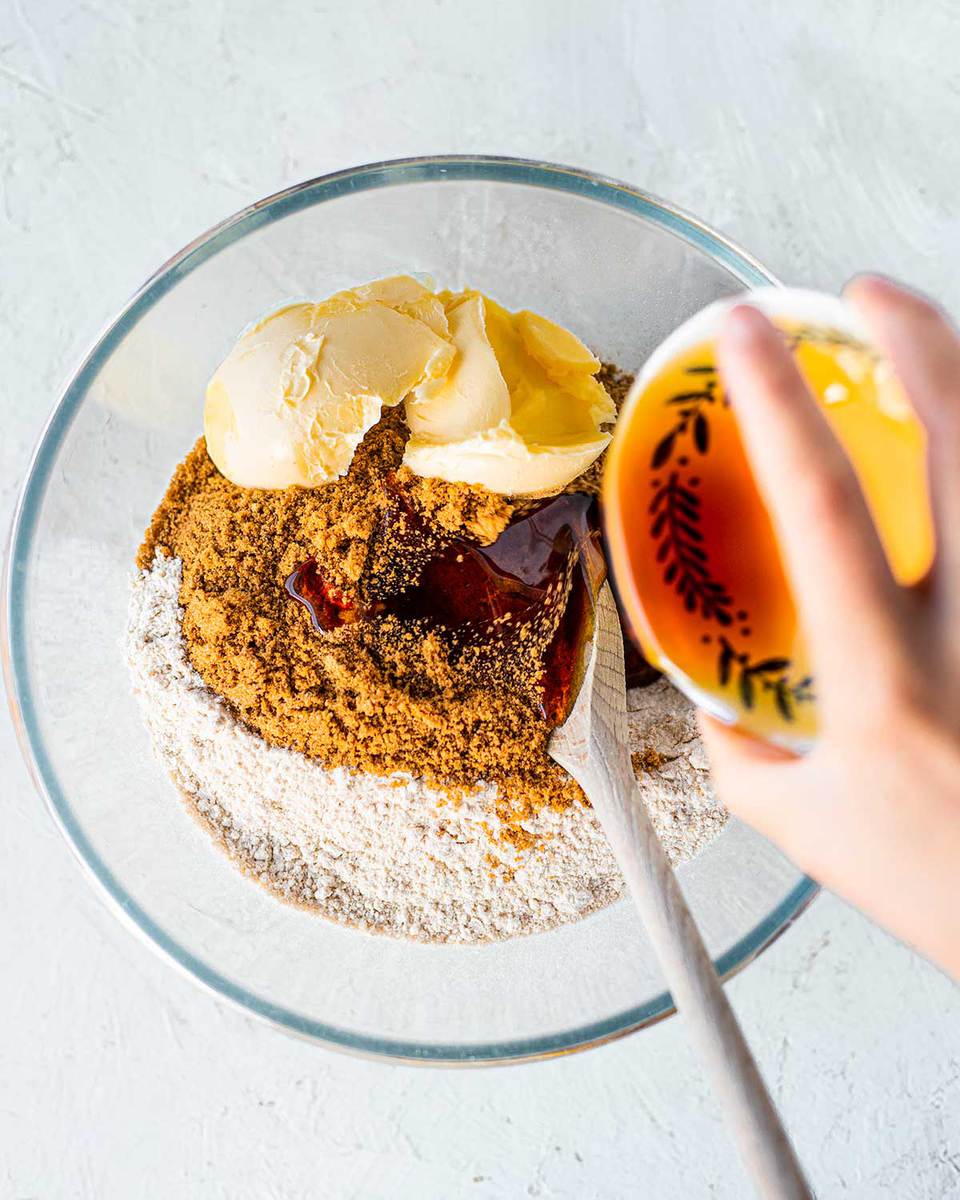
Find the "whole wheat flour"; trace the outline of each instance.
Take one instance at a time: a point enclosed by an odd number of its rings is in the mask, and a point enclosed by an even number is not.
[[[328,919],[387,934],[425,941],[477,942],[542,931],[586,915],[620,897],[624,883],[590,808],[577,804],[560,813],[546,808],[528,823],[534,847],[519,854],[498,837],[493,788],[483,789],[455,803],[410,777],[381,778],[328,768],[294,751],[269,745],[239,722],[221,698],[208,689],[188,660],[181,629],[181,561],[157,555],[151,567],[138,573],[132,592],[125,646],[134,685],[157,754],[188,805],[240,868],[285,901],[307,906]],[[709,789],[706,760],[689,703],[664,681],[629,694],[631,744],[643,796],[673,862],[690,858],[721,829],[726,816]]]

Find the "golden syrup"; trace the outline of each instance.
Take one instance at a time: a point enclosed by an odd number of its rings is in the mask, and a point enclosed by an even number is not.
[[[707,339],[679,353],[629,401],[608,457],[603,494],[605,530],[621,605],[645,656],[712,712],[757,735],[800,749],[816,736],[816,686],[773,527],[750,472],[734,415],[716,368],[714,343]],[[853,463],[896,578],[905,585],[918,581],[930,567],[934,548],[926,481],[924,432],[895,378],[871,347],[835,329],[777,319],[804,375]]]

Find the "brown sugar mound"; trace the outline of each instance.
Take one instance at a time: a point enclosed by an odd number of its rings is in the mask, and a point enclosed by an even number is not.
[[[321,487],[260,490],[235,486],[216,470],[201,439],[177,469],[140,548],[137,565],[148,570],[157,553],[182,560],[182,629],[190,661],[208,686],[226,700],[239,719],[273,745],[288,747],[329,765],[386,775],[401,770],[456,793],[488,781],[498,784],[502,836],[522,848],[527,837],[519,822],[547,804],[562,809],[582,797],[577,785],[545,753],[550,728],[538,702],[537,682],[542,668],[543,638],[528,637],[500,671],[488,670],[476,651],[453,648],[440,630],[376,610],[376,597],[407,585],[417,572],[416,554],[391,553],[398,491],[423,526],[489,545],[508,524],[516,508],[508,500],[479,488],[416,477],[400,467],[407,433],[400,410],[392,409],[366,434],[345,477]],[[368,617],[318,631],[306,606],[293,598],[284,585],[294,572],[311,559],[327,586],[367,607]],[[619,402],[630,380],[607,370],[604,382]],[[579,490],[594,490],[600,471],[593,467]]]

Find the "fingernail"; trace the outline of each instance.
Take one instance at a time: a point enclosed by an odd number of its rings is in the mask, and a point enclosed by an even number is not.
[[[764,334],[767,326],[767,321],[759,311],[747,305],[737,305],[729,312],[724,320],[722,333],[724,337],[738,343],[752,342]]]
[[[901,294],[902,288],[893,280],[882,274],[868,272],[853,276],[844,287],[844,293],[851,289],[866,288],[876,293],[889,296]]]

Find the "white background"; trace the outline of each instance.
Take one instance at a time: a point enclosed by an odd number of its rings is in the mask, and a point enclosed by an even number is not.
[[[593,3],[355,0],[338,3],[0,0],[0,492],[6,521],[31,445],[69,367],[130,292],[173,251],[224,215],[293,181],[368,160],[443,151],[509,153],[573,163],[621,177],[678,202],[731,235],[788,281],[835,287],[855,268],[880,267],[923,285],[960,311],[960,18],[952,1],[845,0]],[[208,998],[129,937],[87,889],[28,782],[7,723],[0,727],[0,1193],[3,1198],[296,1198],[745,1197],[749,1190],[677,1020],[601,1050],[540,1066],[444,1073],[351,1060],[287,1038]],[[824,898],[729,989],[820,1194],[856,1198],[960,1197],[960,993],[935,970],[832,898]],[[64,613],[64,635],[83,636],[83,614]]]

